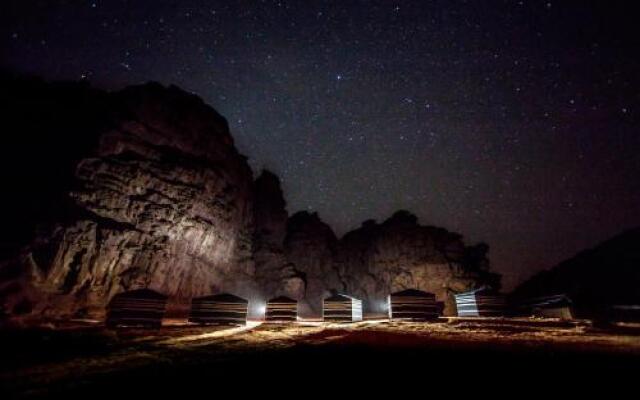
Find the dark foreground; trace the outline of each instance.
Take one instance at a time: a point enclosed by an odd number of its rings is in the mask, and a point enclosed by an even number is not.
[[[354,324],[263,325],[253,324],[245,328],[169,326],[153,331],[134,329],[111,331],[99,327],[49,330],[7,331],[1,333],[2,362],[0,366],[1,398],[143,398],[226,397],[257,394],[270,397],[274,394],[302,397],[359,395],[410,392],[422,397],[436,388],[451,393],[504,394],[505,389],[515,384],[523,395],[543,389],[556,394],[603,388],[612,396],[640,383],[640,328],[629,326],[594,328],[587,324],[540,320],[488,320],[476,321],[451,319],[429,324],[370,321]]]

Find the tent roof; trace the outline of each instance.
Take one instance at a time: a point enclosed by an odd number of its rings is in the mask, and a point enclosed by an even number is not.
[[[391,292],[391,296],[402,296],[421,297],[433,297],[434,295],[435,294],[429,292],[423,291],[416,289],[406,289],[404,290],[392,293]]]
[[[114,295],[112,299],[121,298],[129,298],[148,299],[152,299],[165,300],[168,296],[147,288],[143,288],[141,289],[136,289],[128,291],[118,293]]]
[[[481,287],[476,289],[469,291],[456,294],[455,296],[460,296],[476,294],[493,295],[499,295],[498,291],[495,290],[489,287]]]
[[[297,301],[286,296],[279,296],[268,300],[268,303],[297,303]]]
[[[335,294],[331,296],[324,299],[326,301],[346,301],[359,300],[359,299],[347,295],[339,294]]]
[[[220,294],[210,295],[194,298],[194,300],[205,300],[218,301],[234,303],[248,303],[248,300],[232,294],[228,293],[222,293]]]
[[[555,295],[539,297],[530,299],[527,302],[527,304],[533,307],[549,307],[547,308],[560,307],[571,306],[572,302],[571,298],[564,294],[558,294],[560,295]]]

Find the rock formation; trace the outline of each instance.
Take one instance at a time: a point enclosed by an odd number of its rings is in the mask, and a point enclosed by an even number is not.
[[[567,294],[573,302],[575,312],[578,317],[591,318],[604,318],[612,305],[640,305],[640,227],[620,234],[592,248],[586,250],[548,270],[538,273],[517,287],[511,295],[515,302],[537,297],[560,294]]]
[[[5,263],[3,271],[17,271],[0,286],[6,306],[15,314],[29,311],[34,314],[61,317],[100,314],[109,298],[120,291],[146,287],[171,295],[175,304],[187,302],[193,296],[229,289],[247,295],[254,293],[251,237],[253,224],[252,199],[252,174],[244,157],[236,151],[225,120],[198,98],[174,87],[165,88],[157,84],[147,84],[106,95],[105,109],[96,112],[105,122],[104,127],[80,133],[95,138],[95,147],[86,150],[73,170],[73,185],[67,194],[72,218],[58,223],[44,235],[38,237],[18,256]]]
[[[399,211],[380,225],[371,220],[365,221],[359,229],[349,232],[338,241],[332,230],[315,215],[304,212],[296,214],[290,219],[286,244],[287,259],[300,271],[304,273],[306,285],[305,304],[309,304],[312,312],[318,313],[321,299],[332,291],[346,293],[364,300],[365,310],[371,312],[384,312],[387,308],[386,300],[389,293],[406,288],[416,288],[434,293],[439,301],[446,302],[446,311],[449,315],[455,311],[451,294],[467,290],[485,284],[497,286],[499,280],[497,275],[489,273],[485,246],[465,247],[460,235],[438,228],[419,225],[415,216],[405,211]]]
[[[444,302],[454,293],[497,279],[489,272],[485,246],[465,247],[460,235],[442,229],[419,225],[414,215],[400,211],[380,225],[370,220],[341,239],[315,213],[299,212],[289,217],[278,177],[265,170],[255,181],[244,156],[236,150],[225,119],[197,97],[172,86],[167,88],[155,83],[129,87],[111,94],[80,84],[47,84],[36,81],[9,81],[1,99],[8,105],[7,118],[16,131],[4,138],[1,170],[12,205],[1,214],[4,220],[0,240],[0,312],[6,316],[27,319],[86,317],[102,318],[105,304],[118,292],[140,288],[150,288],[169,295],[171,312],[183,312],[192,297],[226,291],[248,298],[255,316],[265,299],[282,294],[298,299],[304,316],[320,316],[322,298],[335,291],[362,297],[369,311],[383,311],[382,303],[390,291],[412,287],[434,292]]]
[[[287,261],[284,251],[284,241],[286,236],[288,215],[284,198],[281,188],[279,179],[275,174],[265,170],[254,182],[254,221],[253,256],[256,268],[256,278],[263,301],[282,294],[290,297],[301,298],[304,290],[304,284],[300,275]]]
[[[322,300],[329,295],[331,291],[343,291],[347,289],[339,278],[338,272],[335,268],[334,261],[337,239],[332,229],[319,218],[318,214],[301,211],[291,216],[287,224],[287,235],[285,241],[285,250],[286,258],[303,283],[295,297],[300,301],[299,310],[302,315],[309,316],[320,316],[322,311]]]

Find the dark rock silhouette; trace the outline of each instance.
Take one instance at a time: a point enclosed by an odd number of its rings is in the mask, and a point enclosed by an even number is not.
[[[286,295],[300,298],[303,283],[298,274],[286,260],[284,249],[284,244],[287,228],[288,214],[286,210],[286,205],[278,177],[270,171],[264,170],[254,183],[254,219],[253,256],[255,263],[258,286],[264,299],[277,295]]]
[[[460,235],[438,228],[419,225],[416,216],[401,210],[380,225],[370,220],[341,239],[315,213],[299,212],[289,217],[278,177],[266,170],[255,180],[244,156],[236,150],[225,119],[197,97],[178,88],[154,83],[129,87],[115,93],[96,90],[83,83],[55,83],[2,77],[5,122],[12,132],[2,137],[0,167],[9,205],[1,210],[4,223],[0,229],[0,308],[7,317],[37,318],[103,317],[106,304],[117,293],[146,287],[169,296],[168,313],[186,311],[191,298],[227,291],[250,299],[250,313],[260,312],[254,307],[270,297],[285,295],[299,301],[303,315],[320,315],[323,296],[341,291],[363,298],[366,310],[379,310],[388,292],[414,287],[435,293],[440,301],[450,301],[450,294],[490,282],[497,283],[497,276],[488,272],[487,245],[465,246]]]
[[[512,295],[514,301],[519,302],[531,298],[560,294],[567,294],[573,302],[573,308],[577,317],[596,318],[606,318],[612,305],[640,305],[640,227],[625,232],[591,249],[586,250],[548,270],[538,273],[515,289]]]
[[[285,241],[285,250],[286,258],[302,284],[295,298],[299,300],[299,310],[303,316],[321,316],[323,298],[333,291],[344,291],[348,289],[341,280],[335,267],[334,260],[337,242],[336,236],[332,229],[319,218],[318,214],[302,211],[296,213],[289,218],[287,225],[287,235]]]

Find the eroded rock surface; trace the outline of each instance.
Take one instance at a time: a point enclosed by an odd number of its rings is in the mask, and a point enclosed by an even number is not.
[[[318,214],[301,211],[291,216],[287,224],[287,235],[285,241],[285,248],[286,258],[292,268],[298,275],[303,282],[294,298],[299,300],[299,312],[305,316],[312,316],[319,317],[322,313],[322,300],[334,291],[344,292],[347,288],[343,284],[334,265],[334,261],[337,242],[336,236],[332,229],[319,218]]]
[[[37,238],[37,242],[12,261],[21,272],[3,283],[2,289],[13,288],[5,298],[5,306],[19,314],[21,306],[36,314],[57,316],[100,315],[106,303],[117,292],[146,286],[170,295],[174,304],[187,303],[191,297],[229,289],[248,296],[255,291],[252,251],[253,208],[252,203],[252,173],[245,160],[235,149],[225,120],[198,98],[173,87],[165,88],[155,83],[128,88],[111,96],[108,129],[84,133],[97,136],[97,145],[78,162],[73,173],[73,186],[67,195],[74,210],[72,219],[56,226],[52,234]]]
[[[386,312],[386,300],[389,293],[408,288],[416,288],[434,293],[439,301],[445,302],[445,313],[452,314],[455,310],[451,294],[471,289],[483,284],[498,285],[499,277],[488,272],[487,247],[465,247],[461,235],[439,228],[419,225],[415,216],[405,211],[399,211],[380,225],[374,221],[366,221],[359,229],[349,232],[338,241],[329,227],[320,220],[317,214],[299,213],[293,216],[290,221],[286,247],[288,260],[292,262],[297,270],[304,272],[306,287],[304,302],[310,306],[310,313],[320,314],[320,300],[330,292],[346,293],[363,300],[366,312]]]
[[[387,293],[409,287],[435,292],[440,301],[450,302],[451,294],[489,282],[496,283],[498,277],[488,272],[487,246],[466,247],[461,236],[441,228],[422,226],[409,212],[399,212],[381,224],[369,221],[340,239],[315,213],[299,212],[289,216],[278,176],[265,170],[255,181],[245,158],[236,150],[225,119],[195,96],[177,88],[151,83],[108,94],[81,84],[48,85],[38,81],[9,86],[2,95],[9,108],[10,126],[18,126],[13,136],[6,136],[0,163],[13,206],[2,211],[3,221],[0,254],[0,315],[26,319],[85,317],[103,317],[105,304],[118,292],[146,287],[168,295],[171,312],[185,312],[192,297],[227,291],[250,299],[250,314],[259,315],[265,300],[282,294],[299,300],[302,316],[321,316],[322,299],[335,291],[362,298],[367,311],[383,311]]]
[[[275,174],[265,170],[254,182],[254,228],[253,253],[256,269],[256,278],[263,301],[281,295],[298,298],[302,297],[304,290],[304,283],[300,275],[287,260],[284,251],[284,242],[287,230],[288,214],[279,179]]]

